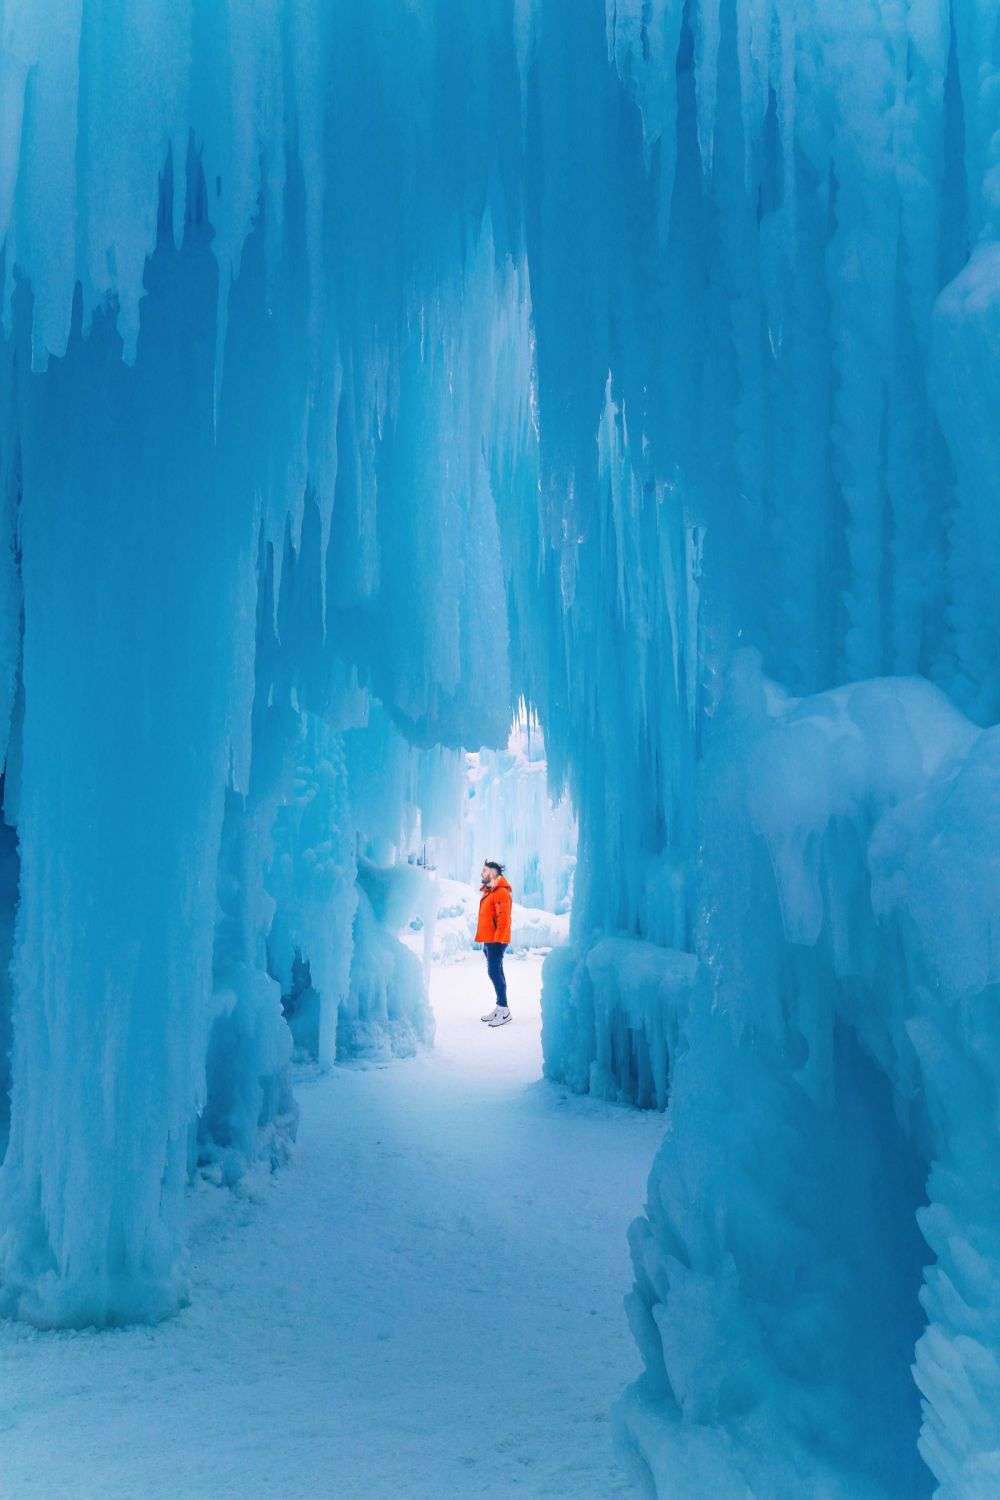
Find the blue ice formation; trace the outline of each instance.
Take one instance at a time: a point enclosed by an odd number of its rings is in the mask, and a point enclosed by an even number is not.
[[[428,855],[444,878],[478,886],[483,860],[502,855],[506,873],[516,892],[517,905],[563,915],[571,908],[577,832],[571,801],[565,794],[555,800],[551,793],[542,727],[520,714],[503,749],[484,748],[469,753],[456,765],[451,807],[445,808],[444,835],[432,841]]]
[[[995,0],[830,3],[782,0],[319,0],[0,4],[0,197],[4,343],[0,366],[0,694],[3,790],[0,1039],[11,1028],[9,1143],[0,1176],[0,1306],[42,1326],[160,1318],[183,1300],[184,1184],[198,1167],[228,1180],[283,1156],[295,1122],[290,1057],[405,1052],[430,1033],[421,983],[395,927],[412,896],[394,861],[414,829],[439,838],[461,747],[502,746],[521,699],[544,725],[553,790],[569,792],[580,828],[571,943],[549,959],[544,1000],[546,1072],[574,1088],[670,1111],[645,1215],[633,1228],[631,1319],[647,1370],[619,1409],[623,1438],[663,1494],[994,1497],[1000,1487],[1000,1186],[994,1165],[1000,1044],[995,1034],[1000,653],[1000,33]]]
[[[486,217],[462,252],[463,194],[427,132],[450,90],[434,83],[441,30],[415,11],[387,49],[379,16],[337,8],[120,5],[113,13],[59,3],[46,18],[20,5],[2,11],[4,320],[2,375],[4,846],[5,933],[14,907],[10,1128],[0,1187],[2,1309],[43,1326],[160,1318],[183,1301],[184,1187],[196,1169],[229,1181],[283,1156],[296,1123],[289,1071],[294,1048],[319,1060],[407,1051],[431,1034],[420,963],[399,943],[378,882],[432,794],[438,747],[504,743],[513,711],[505,620],[481,620],[478,601],[503,589],[499,532],[490,479],[492,433],[520,423],[524,394],[481,357],[485,327],[498,353],[527,337],[515,270],[495,249]],[[492,320],[498,301],[511,308],[508,331]],[[346,149],[363,116],[372,127]]]
[[[663,1490],[706,1472],[720,1493],[789,1496],[807,1491],[841,1497],[930,1494],[933,1471],[945,1495],[984,1496],[992,1490],[993,1435],[1000,1399],[993,1361],[991,1251],[997,1228],[992,1143],[996,1052],[994,926],[1000,741],[996,730],[979,730],[924,678],[881,678],[794,700],[763,678],[756,652],[737,653],[706,744],[700,793],[703,837],[698,970],[684,999],[671,1076],[670,1127],[653,1168],[647,1212],[630,1231],[637,1282],[627,1307],[647,1368],[619,1413]],[[776,1452],[765,1439],[775,1429],[783,1434]]]

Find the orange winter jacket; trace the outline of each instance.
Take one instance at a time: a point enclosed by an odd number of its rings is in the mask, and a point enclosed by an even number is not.
[[[475,939],[476,943],[498,943],[509,944],[511,940],[512,891],[508,882],[502,875],[493,887],[485,889],[481,898]]]

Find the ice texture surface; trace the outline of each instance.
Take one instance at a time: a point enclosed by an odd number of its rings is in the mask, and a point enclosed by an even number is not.
[[[996,906],[997,745],[995,731],[977,729],[922,679],[879,679],[796,700],[768,688],[753,653],[736,656],[704,760],[705,904],[698,946],[704,958],[674,1047],[669,1129],[651,1175],[648,1213],[632,1227],[636,1285],[629,1308],[648,1372],[622,1405],[621,1418],[665,1492],[676,1476],[697,1473],[707,1444],[720,1493],[791,1496],[814,1484],[833,1496],[930,1493],[931,1483],[917,1449],[951,1494],[986,1494],[968,1449],[993,1437],[986,1426],[973,1438],[947,1418],[966,1359],[975,1370],[979,1419],[996,1412],[987,1321],[976,1312],[992,1302],[993,1174],[984,1156],[997,1074],[989,1036],[997,973],[990,933]],[[926,1401],[923,1432],[909,1372],[916,1344],[915,1380]],[[786,1435],[777,1453],[764,1440],[771,1423]],[[755,900],[733,912],[747,888]]]

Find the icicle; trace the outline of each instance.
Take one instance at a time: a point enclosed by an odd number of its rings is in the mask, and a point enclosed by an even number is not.
[[[713,163],[716,121],[719,54],[721,38],[721,0],[698,0],[695,27],[695,58],[698,140],[704,173],[710,175]]]
[[[63,355],[69,337],[76,277],[78,68],[83,0],[68,0],[47,13],[29,3],[13,3],[6,6],[2,19],[3,52],[9,57],[5,80],[13,84],[14,145],[19,149],[16,193],[7,240],[8,277],[17,266],[30,271],[34,300],[32,363],[43,370],[50,354]],[[20,133],[15,130],[21,79],[25,80],[24,106],[20,113]]]

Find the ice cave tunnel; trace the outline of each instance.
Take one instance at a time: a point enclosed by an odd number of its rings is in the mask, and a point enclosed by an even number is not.
[[[650,1492],[664,1497],[995,1500],[1000,1493],[1000,729],[1000,11],[992,0],[369,0],[0,0],[0,733],[4,768],[0,860],[0,1312],[42,1330],[161,1323],[188,1301],[186,1206],[199,1173],[231,1186],[262,1167],[284,1172],[296,1126],[293,1053],[323,1068],[426,1048],[432,1031],[422,967],[397,934],[425,867],[402,858],[416,835],[469,864],[454,798],[481,746],[480,786],[518,766],[523,863],[544,902],[572,904],[567,940],[546,960],[541,1001],[545,1077],[566,1091],[665,1114],[645,1207],[628,1230],[635,1284],[620,1286],[644,1370],[616,1405],[616,1433]],[[508,739],[516,715],[541,723],[558,828]]]

